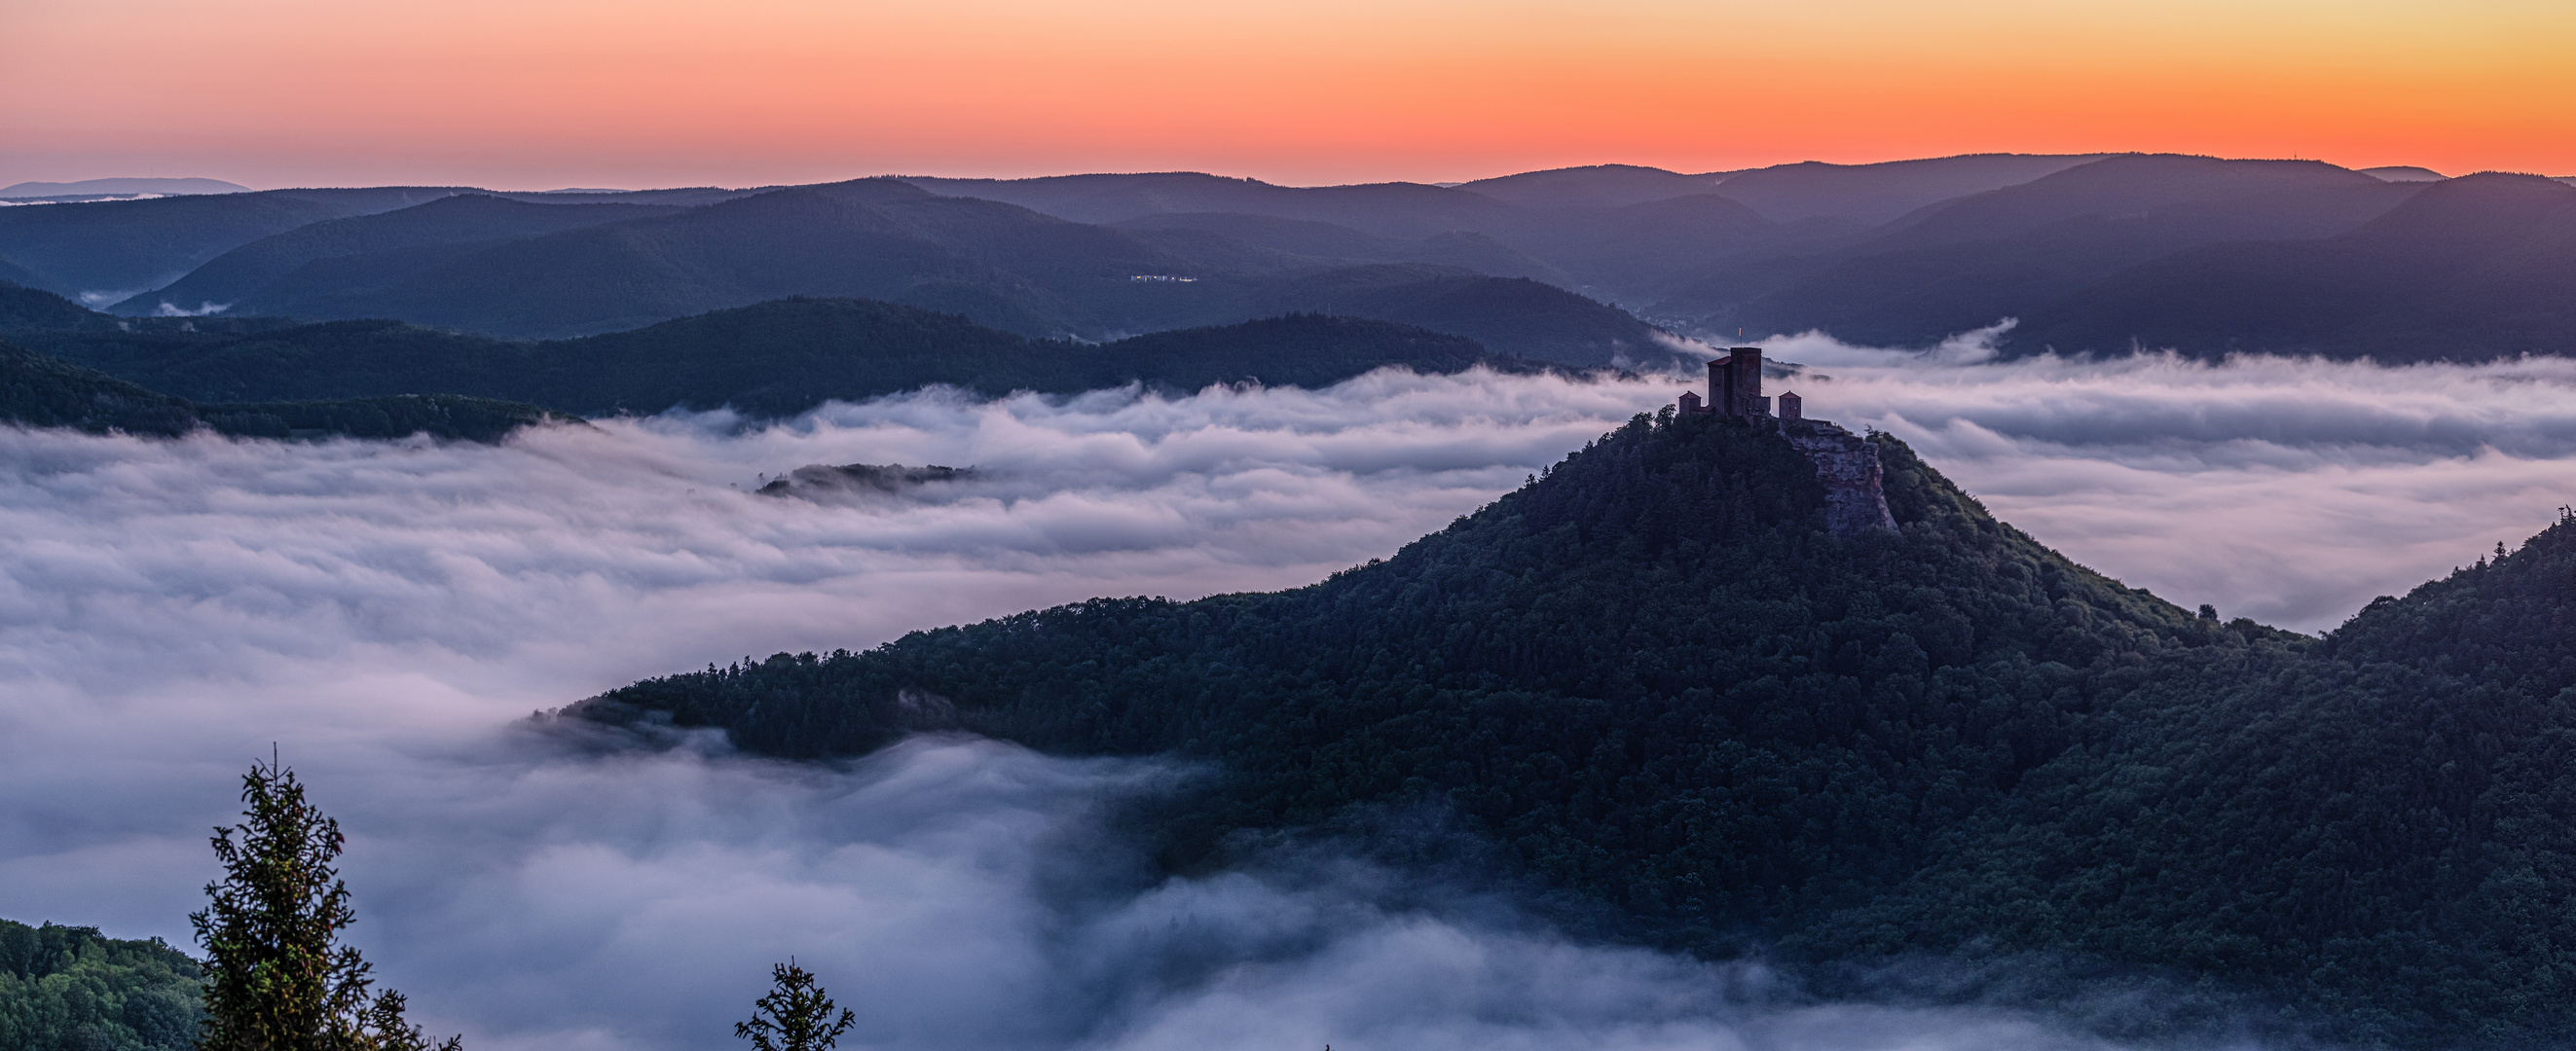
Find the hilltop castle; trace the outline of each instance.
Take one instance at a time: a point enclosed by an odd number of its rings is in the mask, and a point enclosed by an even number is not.
[[[1738,418],[1765,418],[1773,415],[1772,399],[1762,394],[1763,351],[1757,347],[1737,347],[1728,349],[1726,356],[1710,360],[1708,365],[1711,393],[1705,405],[1696,392],[1685,392],[1680,398],[1678,409],[1682,414],[1713,414]],[[1780,395],[1779,417],[1785,420],[1802,418],[1802,401],[1794,392]]]
[[[1781,393],[1775,418],[1772,399],[1762,394],[1763,351],[1757,347],[1737,347],[1709,362],[1710,394],[1705,404],[1696,392],[1686,391],[1678,397],[1677,413],[1682,418],[1701,416],[1737,418],[1774,428],[1816,465],[1819,480],[1827,490],[1827,523],[1831,533],[1844,536],[1873,531],[1897,531],[1883,493],[1883,472],[1876,445],[1830,422],[1803,418],[1803,400],[1793,392]]]

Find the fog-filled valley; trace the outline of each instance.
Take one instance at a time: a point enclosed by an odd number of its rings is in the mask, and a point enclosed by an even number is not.
[[[0,869],[13,914],[186,943],[184,916],[212,871],[204,829],[230,819],[238,771],[272,741],[347,828],[360,923],[350,932],[432,1028],[486,1047],[678,1048],[720,1042],[774,961],[794,953],[862,1015],[859,1046],[1150,1048],[1245,1044],[1355,1047],[2083,1047],[2181,1008],[2146,984],[2126,1003],[2065,1002],[2036,1015],[1975,991],[2030,979],[1857,980],[1822,998],[1759,962],[1709,963],[1564,932],[1562,904],[1473,857],[1411,870],[1293,837],[1242,852],[1220,870],[1167,875],[1118,814],[1214,775],[1184,759],[1051,758],[1003,744],[934,734],[863,759],[795,765],[733,754],[715,731],[635,736],[561,719],[525,719],[631,681],[779,651],[865,649],[912,631],[1100,596],[1209,594],[1297,587],[1394,551],[1505,493],[1700,377],[1587,378],[1476,369],[1442,376],[1380,370],[1324,389],[1248,386],[992,398],[938,388],[760,422],[717,411],[523,428],[496,442],[103,437],[64,430],[2,430],[7,710]],[[2275,358],[1994,359],[1988,335],[1923,354],[1800,338],[1770,344],[1813,416],[1893,433],[2011,522],[2090,567],[2169,600],[2313,632],[2554,523],[2576,442],[2576,377],[2558,359],[2399,367]],[[972,474],[905,487],[761,486],[807,464],[947,465]]]
[[[483,1048],[659,1049],[723,1045],[781,960],[809,967],[857,1017],[847,1048],[1893,1048],[2546,1047],[2576,1039],[2576,839],[2560,820],[2576,794],[2576,187],[2567,178],[2155,153],[2060,153],[1689,171],[1601,164],[1457,182],[1294,186],[1190,171],[519,193],[457,185],[255,190],[206,178],[24,183],[0,200],[0,741],[0,1051],[138,1051],[185,1046],[196,1019],[192,925],[246,766],[276,757],[345,828],[357,944],[430,1032]]]

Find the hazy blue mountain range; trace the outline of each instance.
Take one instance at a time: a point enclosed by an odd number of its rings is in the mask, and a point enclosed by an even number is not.
[[[97,196],[219,194],[249,192],[248,187],[221,180],[193,177],[171,178],[147,178],[104,178],[65,182],[23,182],[0,188],[0,199],[52,198]]]
[[[1821,328],[1843,338],[1883,345],[1919,345],[2036,310],[2124,267],[2216,242],[2329,236],[2356,228],[2423,188],[2418,184],[2395,184],[2317,162],[2229,161],[2195,157],[2132,155],[2104,159],[2018,185],[1929,206],[1883,227],[1858,242],[1803,258],[1755,260],[1678,292],[1657,309],[1698,315],[1704,324],[1790,332]]]
[[[895,180],[768,191],[693,209],[641,204],[544,204],[456,194],[400,210],[310,224],[233,249],[176,283],[118,308],[129,316],[223,305],[226,313],[317,318],[398,318],[418,324],[510,337],[559,337],[621,330],[689,314],[799,295],[877,298],[955,313],[1024,335],[1098,338],[1301,312],[1323,312],[1406,322],[1473,338],[1503,353],[1587,365],[1666,361],[1675,353],[1650,325],[1527,274],[1565,280],[1556,270],[1478,234],[1450,234],[1407,244],[1319,224],[1248,216],[1234,238],[1196,228],[1117,228],[1074,223],[993,201],[940,197]]]
[[[494,193],[467,187],[379,187],[355,189],[293,189],[266,191],[0,208],[0,257],[36,279],[12,281],[100,304],[169,284],[217,256],[255,240],[316,222],[406,208],[460,193]],[[747,192],[701,188],[570,198],[539,194],[496,194],[559,203],[702,203]]]
[[[181,279],[133,302],[127,313],[150,313],[169,304],[193,312],[218,303],[235,313],[331,316],[329,304],[495,244],[555,231],[683,211],[677,206],[622,203],[561,205],[527,203],[478,194],[460,194],[389,212],[311,223],[243,245],[206,262]]]
[[[136,314],[213,308],[319,319],[374,317],[517,338],[596,334],[793,295],[866,297],[954,313],[1022,335],[1103,340],[1154,330],[1226,324],[1289,311],[1360,313],[1474,338],[1500,353],[1585,365],[1673,361],[1653,327],[1710,338],[1819,329],[1857,342],[1918,347],[2010,318],[2023,320],[2007,350],[2125,353],[2136,343],[2425,357],[2567,352],[2576,297],[2541,264],[2503,270],[2476,310],[2447,310],[2449,277],[2428,268],[2355,263],[2382,304],[2370,325],[2312,326],[2350,313],[2326,284],[2272,271],[2222,283],[2182,277],[2205,262],[2239,273],[2309,254],[2248,246],[2317,242],[2353,235],[2419,192],[2456,183],[2416,169],[2358,172],[2313,162],[2124,155],[1978,155],[1859,165],[1808,163],[1696,175],[1621,164],[1559,169],[1459,184],[1290,187],[1197,173],[1099,174],[1008,180],[901,177],[799,187],[495,194],[458,188],[296,190],[0,209],[0,278]],[[2500,201],[2444,209],[2480,259],[2509,258],[2524,241]],[[1549,321],[1538,328],[1437,309],[1460,279],[1516,279],[1467,297]],[[2443,334],[2441,339],[2382,339],[2363,330]]]
[[[0,286],[0,333],[61,360],[52,363],[137,406],[101,425],[157,433],[185,431],[190,417],[228,404],[378,399],[404,395],[467,396],[586,416],[730,407],[759,418],[793,415],[831,399],[855,401],[941,383],[996,396],[1019,390],[1072,393],[1139,383],[1182,392],[1239,382],[1322,387],[1390,364],[1428,373],[1452,373],[1477,365],[1521,373],[1549,366],[1490,352],[1472,340],[1405,324],[1297,313],[1228,326],[1165,331],[1103,344],[1037,340],[915,307],[851,299],[789,299],[718,311],[629,331],[557,341],[514,341],[377,320],[302,323],[276,318],[119,319],[84,310],[49,293]],[[91,426],[75,411],[57,408],[22,412],[11,419],[40,426]],[[170,424],[114,423],[150,406],[171,416]],[[64,388],[66,396],[29,405],[74,405],[88,388]]]
[[[1318,835],[1373,851],[1394,864],[1445,864],[1539,892],[1569,925],[1722,958],[1757,954],[1818,990],[1884,996],[1908,974],[1995,974],[1995,981],[1908,988],[1899,996],[2056,1004],[2109,1034],[2188,1046],[2250,1039],[2409,1047],[2557,1047],[2576,1037],[2576,1009],[2565,996],[2576,922],[2559,907],[2576,889],[2576,761],[2576,518],[2403,598],[2383,598],[2322,641],[2182,609],[2081,568],[1992,516],[1891,438],[1873,435],[1895,531],[1834,532],[1824,482],[1791,431],[1666,411],[1605,436],[1518,491],[1397,553],[1302,589],[1183,602],[1110,598],[911,635],[865,653],[792,654],[636,683],[568,709],[600,723],[723,727],[742,748],[803,760],[864,754],[914,731],[964,729],[1068,755],[1180,755],[1216,770],[1197,790],[1134,819],[1175,871],[1222,865],[1238,846]],[[1954,967],[1881,970],[1931,953]]]
[[[1375,236],[1411,240],[1451,231],[1482,234],[1559,267],[1585,292],[1629,303],[1651,303],[1723,261],[1830,244],[1922,205],[2038,178],[2092,158],[1991,155],[1865,165],[1800,164],[1696,176],[1625,165],[1562,169],[1442,187],[1401,184],[1299,188],[1189,173],[1066,176],[1015,180],[905,178],[936,193],[1004,200],[1074,221],[1134,224],[1154,217],[1207,214],[1325,222]]]
[[[2349,231],[2321,239],[2218,243],[2154,259],[2115,273],[2025,316],[2010,343],[2018,349],[2113,350],[2136,343],[2210,357],[2238,351],[2367,354],[2395,362],[2437,356],[2470,359],[2576,349],[2576,187],[2541,177],[2487,173],[2430,184],[2398,206]]]
[[[1523,207],[1546,208],[1613,207],[1713,192],[1716,185],[1731,173],[1684,174],[1651,167],[1611,164],[1534,171],[1461,183],[1454,187]]]

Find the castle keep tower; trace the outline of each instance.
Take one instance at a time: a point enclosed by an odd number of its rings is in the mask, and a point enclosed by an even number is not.
[[[1729,348],[1727,355],[1709,361],[1710,396],[1704,408],[1695,392],[1682,394],[1681,411],[1688,413],[1708,412],[1738,418],[1766,417],[1771,415],[1770,399],[1762,395],[1762,350],[1757,347]]]

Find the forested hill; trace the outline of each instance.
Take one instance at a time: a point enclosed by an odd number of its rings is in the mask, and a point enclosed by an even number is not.
[[[1994,518],[1891,438],[1876,436],[1898,533],[1831,536],[1814,467],[1783,439],[1733,421],[1639,417],[1526,486],[1391,557],[1300,590],[1189,601],[1109,599],[911,635],[867,653],[801,654],[642,682],[574,706],[582,718],[722,727],[748,749],[803,759],[863,753],[918,729],[964,728],[1068,754],[1175,754],[1210,761],[1225,774],[1150,824],[1174,866],[1209,864],[1234,830],[1334,827],[1383,804],[1444,807],[1522,873],[1608,907],[1649,941],[1725,956],[1758,944],[1819,982],[1848,964],[1925,952],[2077,961],[2004,997],[2102,1004],[2142,973],[2278,1008],[2252,1022],[2365,1045],[2546,1044],[2576,1035],[2564,989],[2573,930],[2553,910],[2576,889],[2576,846],[2551,816],[2576,800],[2576,693],[2564,694],[2567,605],[2576,594],[2576,525],[2561,525],[2517,554],[2373,608],[2326,641],[2191,614],[2079,567]],[[2130,996],[2129,1031],[2215,1033],[2243,1016],[2177,1020],[2167,1003]]]
[[[520,427],[562,420],[534,405],[451,395],[417,396],[200,405],[0,341],[0,424],[172,437],[203,429],[236,437],[309,438],[336,436],[363,438],[401,438],[416,435],[494,442]]]
[[[194,1047],[204,1013],[200,998],[201,969],[197,961],[157,939],[134,941],[105,938],[95,927],[35,926],[0,919],[0,1047],[16,1051],[182,1051]]]
[[[2576,833],[2566,819],[2576,805],[2576,519],[2563,519],[2508,556],[2503,551],[2399,599],[2382,597],[2306,653],[2198,654],[2144,683],[2057,759],[2031,773],[2011,803],[1899,893],[1819,926],[1817,952],[1986,939],[2004,946],[2082,948],[2204,973],[2242,971],[2272,976],[2285,999],[2330,1011],[2349,1040],[2435,1046],[2566,1046],[2575,1035]]]
[[[386,320],[298,324],[277,319],[117,319],[91,314],[46,293],[0,286],[0,308],[46,321],[13,329],[0,311],[0,329],[55,355],[175,396],[210,402],[370,398],[436,393],[523,402],[586,416],[730,407],[759,418],[794,415],[831,399],[856,401],[943,383],[996,396],[1019,390],[1072,393],[1135,383],[1191,392],[1213,383],[1245,382],[1322,387],[1389,365],[1446,374],[1479,365],[1511,372],[1551,367],[1489,352],[1473,340],[1392,322],[1296,313],[1229,326],[1161,332],[1104,344],[1032,339],[975,324],[961,316],[866,300],[797,298],[717,311],[628,331],[559,341],[523,342],[432,330]],[[87,316],[65,321],[45,301]]]

